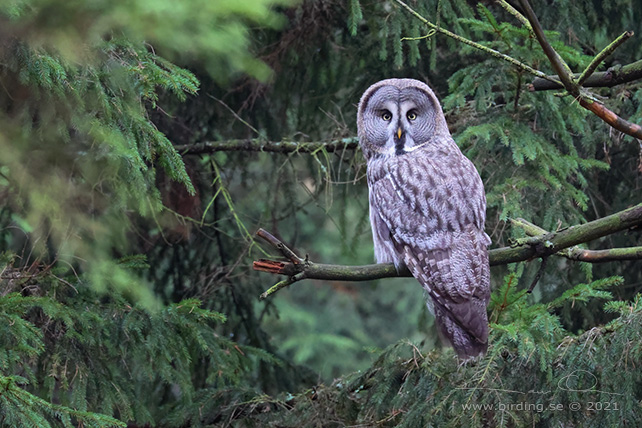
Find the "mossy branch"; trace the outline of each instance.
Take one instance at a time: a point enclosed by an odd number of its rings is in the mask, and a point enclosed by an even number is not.
[[[498,3],[508,12],[524,25],[524,26],[532,35],[533,31],[532,28],[528,20],[524,16],[505,0],[498,0]],[[553,77],[552,75],[548,77]]]
[[[642,140],[642,127],[636,124],[627,121],[623,119],[599,102],[583,93],[580,85],[576,82],[570,69],[561,57],[550,44],[545,35],[542,27],[528,0],[520,0],[525,16],[528,20],[539,43],[561,81],[566,91],[578,100],[580,105],[593,113],[612,127],[624,133]],[[598,55],[592,62],[593,66],[596,67],[595,63],[599,63],[604,57],[604,53],[609,54],[627,38],[623,35]],[[578,81],[591,72],[588,68],[580,77]]]
[[[642,78],[642,59],[633,63],[622,66],[620,65],[614,66],[603,72],[594,73],[580,84],[579,81],[580,75],[574,73],[573,78],[577,80],[582,87],[611,87],[637,80]],[[529,86],[529,91],[557,90],[563,89],[563,86],[548,80],[535,78]]]
[[[551,256],[577,245],[630,228],[642,226],[642,203],[628,209],[597,220],[580,225],[572,226],[557,232],[548,232],[521,219],[517,221],[520,226],[528,229],[526,233],[538,235],[514,241],[512,246],[489,250],[490,265],[495,266]],[[286,275],[287,279],[279,282],[261,295],[259,299],[265,299],[277,291],[303,279],[337,280],[344,281],[365,281],[393,277],[411,277],[410,273],[404,266],[397,271],[393,264],[378,264],[359,266],[334,265],[313,263],[308,258],[302,259],[278,239],[262,229],[256,234],[278,249],[289,261],[259,260],[253,263],[254,270],[277,274]],[[566,256],[572,259],[590,262],[642,259],[642,249],[638,247],[628,249],[618,249],[594,251],[578,249],[570,249]]]
[[[623,119],[599,102],[583,93],[581,83],[587,80],[600,63],[621,44],[634,34],[631,32],[625,32],[596,56],[587,69],[576,79],[569,67],[547,40],[543,29],[528,0],[519,0],[524,12],[524,16],[528,21],[531,29],[558,76],[559,80],[527,65],[518,60],[500,52],[455,34],[436,25],[429,21],[401,0],[394,0],[424,24],[433,30],[460,42],[466,44],[512,64],[540,78],[562,86],[579,101],[580,105],[592,112],[612,127],[635,138],[642,139],[642,127]]]
[[[616,248],[601,250],[593,250],[585,249],[574,246],[562,250],[554,255],[565,257],[572,260],[594,263],[599,263],[617,261],[634,260],[638,260],[642,259],[642,246],[622,248]],[[550,232],[521,218],[511,219],[512,226],[521,227],[528,236],[535,237],[545,235]]]
[[[189,155],[213,153],[220,151],[250,151],[280,153],[309,153],[313,154],[321,151],[332,152],[339,152],[345,150],[355,150],[358,146],[358,138],[353,137],[325,142],[307,142],[281,141],[277,142],[260,139],[240,139],[223,141],[203,142],[195,144],[178,145],[174,148],[183,155]]]
[[[413,15],[416,18],[436,32],[447,36],[459,42],[466,44],[493,56],[508,62],[521,69],[542,79],[550,80],[559,84],[559,80],[553,76],[549,76],[542,72],[533,68],[522,62],[510,56],[488,47],[470,40],[464,37],[460,36],[432,23],[401,0],[394,0],[400,5]]]
[[[585,81],[590,77],[601,63],[618,47],[623,43],[634,35],[634,31],[626,31],[595,56],[591,62],[577,80],[577,85],[582,86]]]

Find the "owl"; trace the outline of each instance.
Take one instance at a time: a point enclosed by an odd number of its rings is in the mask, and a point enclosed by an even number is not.
[[[486,200],[482,181],[472,162],[463,155],[450,134],[438,99],[427,85],[415,79],[389,79],[378,82],[367,89],[361,98],[358,109],[358,133],[360,145],[366,160],[370,216],[377,263],[394,263],[398,269],[404,264],[425,289],[428,307],[435,317],[440,336],[452,345],[460,359],[465,360],[485,354],[488,341],[488,324],[486,308],[490,297],[488,246],[491,240],[484,231]]]

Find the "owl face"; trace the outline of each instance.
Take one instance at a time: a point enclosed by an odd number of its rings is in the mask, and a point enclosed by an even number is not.
[[[424,83],[411,79],[388,79],[380,82],[370,87],[364,94],[361,100],[359,112],[359,135],[362,147],[367,158],[373,155],[402,156],[413,151],[426,144],[437,134],[442,134],[445,123],[440,106],[431,90]]]

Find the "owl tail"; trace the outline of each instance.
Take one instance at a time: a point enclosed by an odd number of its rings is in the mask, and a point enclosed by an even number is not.
[[[488,345],[487,337],[488,333],[487,318],[484,310],[483,316],[473,317],[465,328],[461,323],[456,320],[448,309],[437,303],[433,302],[434,313],[440,336],[445,343],[452,345],[460,360],[467,360],[482,356],[486,353]]]

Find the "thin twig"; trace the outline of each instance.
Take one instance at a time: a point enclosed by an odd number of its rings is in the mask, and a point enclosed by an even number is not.
[[[275,293],[281,289],[287,287],[293,283],[306,278],[305,272],[301,272],[298,274],[293,276],[279,282],[267,290],[259,296],[259,300],[263,300]]]
[[[534,33],[530,23],[524,16],[505,0],[498,0],[498,3],[508,12],[512,15],[519,21],[528,29],[530,33]]]
[[[219,103],[225,108],[232,113],[233,116],[259,136],[261,136],[261,133],[254,127],[242,118],[230,107],[224,102],[210,94],[206,95]]]
[[[579,95],[579,86],[572,80],[572,72],[567,64],[553,48],[547,40],[543,29],[528,0],[519,0],[524,10],[524,14],[530,23],[534,33],[538,41],[565,88],[570,93],[574,95]]]
[[[582,86],[586,79],[590,77],[601,63],[616,49],[627,40],[634,35],[634,31],[626,31],[600,52],[595,56],[591,62],[577,80],[577,85]]]
[[[295,265],[303,263],[304,259],[299,258],[293,251],[282,242],[264,229],[260,228],[255,234],[265,240],[280,251],[282,255]]]
[[[355,137],[325,142],[306,142],[284,141],[274,142],[261,139],[249,139],[205,142],[194,144],[178,145],[174,147],[180,154],[187,155],[207,154],[221,151],[248,151],[282,153],[312,153],[324,150],[327,152],[336,152],[346,150],[356,150],[359,146],[357,137]]]
[[[485,52],[493,56],[504,60],[512,64],[521,69],[541,78],[557,82],[558,80],[553,77],[549,76],[544,73],[529,66],[507,55],[458,35],[432,23],[401,0],[395,0],[398,4],[402,6],[423,23],[437,32],[463,43]]]
[[[548,259],[548,257],[544,257],[543,256],[542,261],[537,273],[527,291],[528,294],[531,294],[542,275],[546,266]]]

